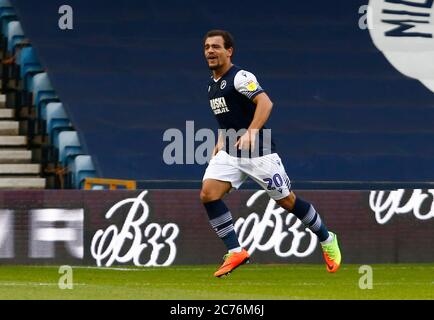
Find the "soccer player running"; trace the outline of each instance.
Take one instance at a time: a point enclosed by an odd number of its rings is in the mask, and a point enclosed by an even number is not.
[[[291,190],[290,182],[270,135],[267,140],[267,130],[264,125],[270,116],[273,104],[253,74],[238,67],[231,62],[234,51],[234,40],[229,32],[221,30],[211,30],[204,36],[204,54],[212,74],[208,89],[208,95],[212,109],[221,129],[237,131],[245,129],[245,133],[235,140],[227,136],[220,134],[211,159],[204,175],[200,198],[208,214],[211,226],[222,240],[229,251],[224,257],[224,262],[213,276],[219,277],[226,275],[249,260],[249,253],[240,246],[234,227],[231,213],[222,200],[225,194],[230,192],[232,188],[238,189],[248,176],[258,183],[278,205],[292,213],[299,219],[317,236],[321,244],[327,271],[332,273],[337,271],[341,263],[341,256],[336,235],[329,231],[312,205],[294,194]]]

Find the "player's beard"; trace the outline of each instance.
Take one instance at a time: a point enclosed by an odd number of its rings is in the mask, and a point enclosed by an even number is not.
[[[213,65],[208,65],[210,70],[215,71],[213,70],[217,70],[222,67],[220,64],[217,64]]]
[[[210,65],[209,61],[206,62],[208,62],[208,66],[211,71],[214,71],[219,69],[222,68],[222,63],[221,63],[219,58],[217,57],[215,57],[214,62],[215,60],[215,64]]]

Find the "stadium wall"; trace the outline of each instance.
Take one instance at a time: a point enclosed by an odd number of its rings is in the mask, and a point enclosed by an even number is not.
[[[295,182],[324,181],[345,181],[434,182],[433,164],[434,158],[434,87],[432,79],[433,61],[433,1],[349,0],[307,1],[259,1],[221,3],[191,0],[178,1],[142,0],[117,1],[95,0],[76,0],[68,2],[74,13],[74,30],[60,30],[58,9],[65,2],[60,0],[29,1],[13,0],[26,35],[31,41],[74,125],[87,154],[91,155],[101,177],[137,180],[200,180],[206,165],[167,165],[161,156],[169,143],[162,140],[166,130],[177,129],[186,134],[186,121],[194,121],[196,130],[204,128],[218,129],[207,99],[209,72],[203,56],[202,36],[211,28],[230,29],[236,40],[234,63],[256,74],[260,83],[274,101],[274,111],[268,123],[290,178]],[[367,4],[372,8],[373,28],[368,28]],[[406,13],[426,17],[408,24]],[[200,143],[193,139],[188,141],[196,146]],[[167,182],[163,188],[174,188]]]
[[[217,264],[225,249],[210,227],[196,190],[82,191],[47,191],[2,191],[0,195],[0,264],[64,264],[98,266],[127,265],[162,266],[192,264]],[[390,191],[299,191],[299,195],[311,200],[330,228],[338,234],[345,263],[374,263],[433,262],[434,224],[434,189],[401,190]],[[235,224],[241,243],[252,253],[252,263],[322,263],[322,257],[316,237],[304,229],[300,223],[293,215],[283,211],[262,191],[243,190],[229,195],[226,202],[234,214]]]

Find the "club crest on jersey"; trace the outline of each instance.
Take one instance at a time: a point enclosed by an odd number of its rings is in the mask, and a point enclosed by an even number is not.
[[[224,80],[221,82],[220,89],[223,90],[225,88],[227,83],[226,84],[226,80]]]

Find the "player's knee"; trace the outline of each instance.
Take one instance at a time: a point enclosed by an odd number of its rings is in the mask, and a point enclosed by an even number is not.
[[[296,197],[294,193],[292,191],[288,196],[276,202],[282,207],[288,211],[292,211],[294,207],[296,199]]]
[[[217,195],[209,189],[203,187],[200,193],[200,199],[202,203],[205,203],[217,200],[219,199],[218,195]]]

